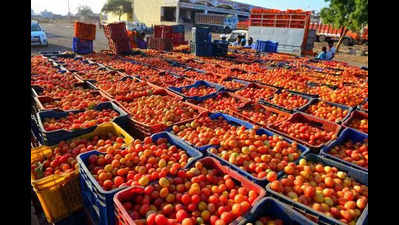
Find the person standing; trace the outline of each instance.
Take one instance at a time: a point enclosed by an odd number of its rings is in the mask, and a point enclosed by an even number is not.
[[[245,45],[245,48],[248,48],[255,49],[255,43],[253,42],[253,38],[251,37],[249,37],[247,45]]]
[[[327,60],[331,60],[335,57],[336,49],[334,46],[334,42],[330,41],[329,43],[328,41],[328,50],[326,54],[326,58]]]

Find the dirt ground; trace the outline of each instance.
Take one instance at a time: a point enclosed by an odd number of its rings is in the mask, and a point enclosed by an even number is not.
[[[48,36],[49,46],[47,47],[31,47],[31,55],[37,54],[41,51],[70,50],[68,51],[72,51],[73,25],[72,23],[67,23],[63,21],[52,23],[41,23],[42,27],[47,31]],[[361,46],[357,45],[350,47],[342,45],[339,52],[336,55],[335,60],[349,63],[350,65],[361,66],[368,66],[368,55],[362,55],[362,52],[368,52],[368,46],[364,45]],[[104,35],[104,31],[97,28],[96,35],[96,39],[93,43],[94,49],[95,51],[99,51],[108,48],[108,44],[106,39]],[[327,46],[327,42],[315,42],[313,52],[320,53],[322,46]],[[187,31],[186,35],[187,35],[186,39],[190,39],[191,33]],[[213,38],[219,39],[219,35],[213,35]]]
[[[335,60],[340,61],[346,62],[351,65],[360,66],[358,67],[364,66],[368,67],[368,46],[366,45],[361,45],[347,46],[341,45],[339,52],[335,55]],[[315,42],[313,51],[317,53],[319,53],[321,50],[323,46],[328,47],[327,42]]]

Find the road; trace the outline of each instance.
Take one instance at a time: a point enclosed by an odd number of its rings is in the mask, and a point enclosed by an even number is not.
[[[65,50],[72,51],[72,41],[74,33],[73,23],[53,23],[51,24],[41,24],[42,28],[47,32],[49,46],[47,47],[31,46],[31,54],[33,55],[37,54],[41,51],[52,51]],[[94,51],[98,51],[108,49],[108,45],[107,40],[102,29],[100,30],[97,26],[96,34],[96,38],[93,42]]]

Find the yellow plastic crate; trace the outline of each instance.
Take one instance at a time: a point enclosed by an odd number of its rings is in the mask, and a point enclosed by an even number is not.
[[[79,171],[78,169],[72,172],[59,175],[54,174],[45,178],[35,179],[34,174],[31,170],[31,183],[34,190],[38,197],[48,222],[53,223],[61,220],[69,216],[83,207],[81,196],[79,180]],[[124,137],[125,144],[130,144],[134,139],[125,131],[114,122],[101,124],[92,132],[72,139],[72,140],[87,139],[110,132],[116,135]],[[40,147],[32,149],[31,154],[31,164],[33,164],[52,154],[54,146],[40,146]]]

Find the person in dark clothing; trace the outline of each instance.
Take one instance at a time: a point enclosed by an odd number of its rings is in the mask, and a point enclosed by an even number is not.
[[[138,36],[137,40],[136,44],[137,43],[138,48],[142,49],[146,49],[147,48],[147,44],[144,39],[145,37],[145,33],[143,32]]]

